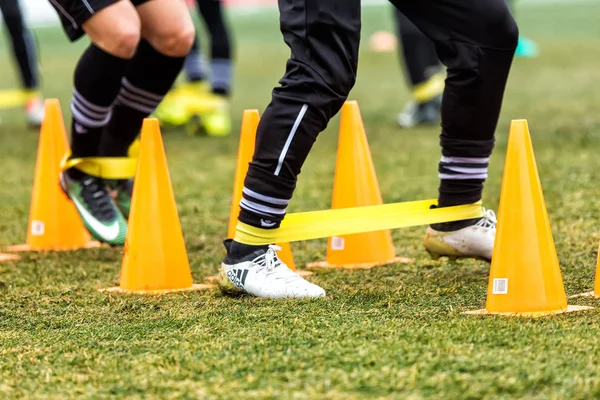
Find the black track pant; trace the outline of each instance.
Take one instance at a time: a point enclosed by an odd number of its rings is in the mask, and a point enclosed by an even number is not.
[[[30,89],[38,88],[39,83],[36,48],[34,38],[31,32],[26,27],[21,9],[18,0],[0,0],[0,9],[7,29],[11,38],[13,51],[13,55],[18,65],[23,87]]]
[[[283,218],[287,204],[291,198],[302,166],[317,136],[342,106],[355,82],[360,34],[360,0],[279,0],[281,30],[292,53],[280,85],[274,89],[271,102],[260,121],[254,157],[246,177],[240,215],[240,221],[254,226],[268,228],[276,227]],[[504,0],[392,0],[393,4],[435,43],[438,55],[448,70],[442,108],[442,159],[439,165],[441,206],[473,202],[480,199],[483,180],[487,177],[487,164],[494,145],[494,135],[505,87],[518,37],[518,28]]]
[[[406,17],[399,10],[395,9],[394,14],[397,35],[401,46],[401,61],[405,66],[410,85],[415,86],[428,80],[434,74],[439,72],[441,68],[440,62],[433,42],[423,33]]]

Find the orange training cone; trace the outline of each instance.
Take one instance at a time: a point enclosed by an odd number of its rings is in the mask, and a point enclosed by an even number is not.
[[[258,110],[245,110],[243,115],[235,176],[230,213],[230,218],[228,232],[228,238],[233,238],[235,234],[237,222],[237,217],[239,213],[239,204],[241,200],[245,177],[255,149],[256,134],[260,118]],[[278,244],[282,250],[278,252],[278,256],[291,270],[296,270],[291,247],[289,243]],[[295,271],[300,275],[304,276],[312,274],[308,271]]]
[[[383,204],[380,190],[373,163],[359,107],[356,101],[347,101],[342,109],[333,193],[332,209],[377,205]],[[364,269],[387,264],[403,262],[410,262],[410,259],[396,256],[390,230],[379,231],[329,238],[327,248],[326,261],[308,264],[308,267],[358,269]]]
[[[588,309],[589,307],[568,305],[538,173],[526,120],[513,120],[511,125],[501,191],[497,230],[492,258],[487,296],[486,309],[468,312],[470,314],[492,314],[534,317]]]
[[[570,297],[589,297],[600,298],[600,248],[599,246],[597,258],[597,263],[594,288],[592,291],[579,294]]]
[[[60,163],[68,148],[66,132],[58,99],[48,99],[45,103],[45,116],[40,133],[30,210],[26,244],[7,247],[8,251],[56,251],[73,250],[81,248],[99,247],[100,243],[91,240],[74,206],[63,192],[59,185]]]
[[[137,169],[130,213],[119,287],[104,290],[119,292],[149,294],[157,294],[180,291],[199,290],[213,287],[209,285],[193,283],[190,267],[177,211],[158,121],[154,119],[146,119],[143,124]]]

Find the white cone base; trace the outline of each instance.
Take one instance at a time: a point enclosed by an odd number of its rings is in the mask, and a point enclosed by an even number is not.
[[[15,245],[6,247],[6,250],[16,252],[36,252],[59,251],[75,251],[81,249],[87,249],[105,247],[109,246],[97,241],[89,241],[82,246],[68,247],[63,246],[59,246],[44,248],[33,247],[26,244]]]
[[[19,260],[20,258],[19,256],[11,254],[1,253],[0,254],[0,262],[9,261]]]
[[[345,264],[329,264],[327,261],[317,262],[307,264],[308,268],[339,269],[370,269],[378,266],[382,266],[391,264],[402,263],[409,263],[414,260],[409,258],[403,257],[395,257],[395,258],[388,260],[367,263]]]
[[[463,314],[472,315],[494,315],[514,317],[534,318],[561,314],[581,311],[593,309],[593,307],[587,306],[582,306],[568,305],[566,309],[555,310],[551,311],[527,312],[490,312],[484,309],[469,311],[464,312]]]
[[[194,284],[190,287],[186,288],[173,289],[153,290],[126,290],[120,287],[116,287],[101,289],[98,290],[101,292],[119,293],[128,294],[154,295],[156,295],[181,292],[205,290],[214,288],[214,286],[209,284]]]
[[[569,298],[587,297],[596,298],[600,298],[600,295],[597,294],[593,291],[589,291],[591,292],[587,292],[569,296]]]

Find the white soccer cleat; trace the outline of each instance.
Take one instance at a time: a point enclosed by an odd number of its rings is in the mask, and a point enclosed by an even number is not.
[[[293,271],[289,269],[287,265],[278,259],[276,251],[281,250],[278,246],[271,245],[265,250],[259,250],[239,260],[231,260],[229,254],[221,264],[219,286],[224,293],[245,293],[253,296],[273,299],[296,298],[316,298],[325,297],[325,291],[320,287],[305,280]]]
[[[43,100],[39,97],[36,96],[31,98],[25,105],[25,111],[28,124],[32,127],[36,128],[40,127],[43,121],[45,112]]]
[[[427,230],[425,238],[425,248],[430,255],[436,260],[443,256],[453,259],[462,258],[473,258],[491,261],[496,231],[496,217],[493,211],[484,209],[484,217],[475,224],[455,231],[447,232],[437,231],[429,227]]]

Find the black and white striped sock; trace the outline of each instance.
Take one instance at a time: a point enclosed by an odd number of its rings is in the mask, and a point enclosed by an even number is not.
[[[439,206],[443,207],[475,203],[482,199],[483,183],[487,177],[489,161],[489,157],[452,157],[442,156],[439,166],[439,176],[440,180],[439,195]],[[453,231],[475,224],[479,219],[457,221],[448,223],[432,225],[432,228],[441,231]]]
[[[139,133],[144,119],[154,111],[171,87],[181,70],[185,57],[171,57],[158,52],[146,41],[142,40],[131,62],[129,70],[122,80],[122,85],[112,110],[112,115],[105,128],[100,145],[100,156],[121,157],[126,156],[129,148]]]
[[[287,206],[290,199],[277,198],[259,193],[244,187],[240,204],[241,211],[240,212],[239,220],[249,225],[266,229],[273,229],[278,228],[285,215]]]
[[[439,205],[443,207],[457,205],[474,203],[481,199],[483,187],[483,183],[487,177],[489,157],[452,157],[442,156],[439,166],[440,189]]]
[[[127,67],[129,60],[119,58],[105,52],[95,45],[91,44],[82,55],[75,69],[73,97],[70,108],[72,113],[71,148],[73,158],[97,156],[102,131],[110,119],[112,105],[119,91],[121,84],[121,79]]]

